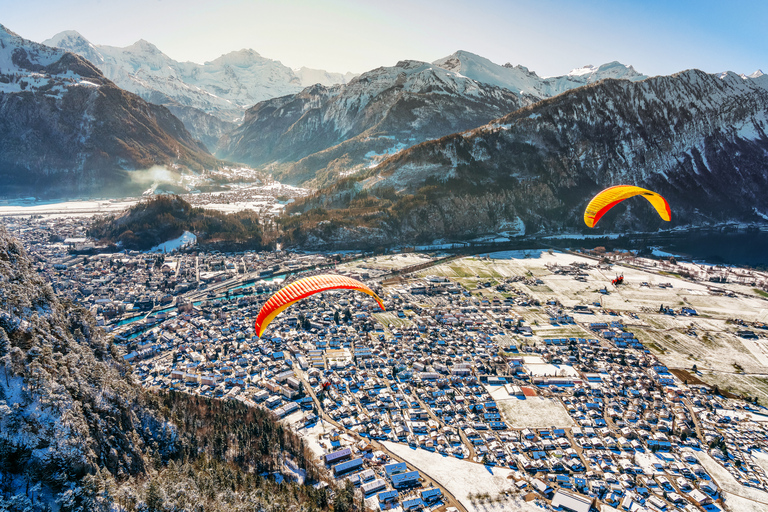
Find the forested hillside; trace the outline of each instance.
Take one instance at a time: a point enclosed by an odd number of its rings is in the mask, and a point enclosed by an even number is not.
[[[263,239],[263,233],[257,214],[249,210],[228,214],[214,210],[193,207],[179,196],[168,196],[160,195],[139,203],[117,217],[108,217],[95,221],[89,229],[88,235],[104,242],[121,243],[123,248],[134,250],[146,250],[164,242],[178,237],[185,231],[193,232],[197,236],[198,244],[214,244],[235,246],[240,250],[245,249],[260,250],[270,242]]]

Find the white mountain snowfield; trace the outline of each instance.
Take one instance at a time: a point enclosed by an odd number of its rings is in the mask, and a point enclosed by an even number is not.
[[[634,81],[642,80],[649,77],[634,70],[633,66],[627,66],[618,62],[612,62],[598,66],[587,66],[575,69],[563,76],[549,77],[539,77],[536,73],[521,65],[514,66],[510,64],[498,65],[483,57],[464,51],[458,51],[450,56],[437,60],[433,64],[458,73],[476,81],[493,85],[507,89],[518,94],[531,96],[537,99],[551,97],[571,89],[592,83],[606,78],[623,79]]]
[[[589,65],[573,69],[564,76],[541,77],[523,65],[514,66],[510,63],[498,65],[485,58],[466,51],[458,51],[451,55],[437,60],[433,64],[458,73],[475,81],[498,86],[523,95],[530,95],[537,99],[542,99],[554,96],[572,89],[597,82],[604,79],[620,79],[632,81],[646,80],[649,76],[638,72],[631,66],[615,61],[603,64],[599,66]],[[749,75],[741,74],[741,78],[754,80],[756,84],[768,89],[768,76],[759,69]]]
[[[245,49],[228,53],[212,61],[201,64],[190,62],[179,62],[166,55],[151,43],[141,40],[124,48],[92,44],[77,32],[72,30],[62,32],[45,41],[45,45],[61,48],[85,57],[103,72],[105,76],[124,89],[137,94],[146,100],[156,103],[166,103],[170,100],[184,106],[194,107],[226,121],[236,121],[243,117],[244,109],[263,100],[298,92],[314,83],[332,85],[348,81],[351,75],[304,68],[295,71],[274,60],[263,57],[253,50]]]

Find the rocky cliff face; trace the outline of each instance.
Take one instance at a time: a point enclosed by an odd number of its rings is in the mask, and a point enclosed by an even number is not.
[[[393,67],[384,67],[365,73],[343,86],[326,87],[314,86],[296,94],[259,103],[249,110],[241,127],[222,139],[218,153],[221,157],[254,165],[270,165],[278,177],[293,183],[328,183],[372,165],[389,155],[423,141],[475,127],[533,101],[508,90],[474,81],[459,74],[428,63],[404,60]]]
[[[76,55],[26,40],[0,26],[0,179],[4,182],[3,194],[61,195],[91,193],[130,193],[131,171],[161,165],[194,171],[215,167],[217,162],[168,109],[150,104],[133,94],[120,89],[87,61]]]
[[[459,235],[469,236],[501,230],[504,224],[523,220],[527,232],[586,231],[581,218],[588,199],[605,187],[625,183],[643,186],[664,194],[672,207],[672,223],[663,223],[644,200],[629,200],[612,209],[592,232],[629,232],[731,221],[764,222],[768,209],[768,200],[763,192],[768,186],[768,95],[759,82],[730,73],[716,76],[693,70],[666,77],[657,77],[637,82],[609,80],[573,90],[521,109],[477,129],[420,144],[385,161],[358,178],[354,188],[339,205],[350,204],[359,193],[383,197],[399,192],[398,214],[378,223],[386,238],[407,241],[419,233],[434,233],[434,238]],[[324,207],[322,196],[339,197],[338,192],[331,189],[316,194],[314,202]],[[451,206],[461,200],[471,205],[471,214]],[[425,184],[438,192],[422,200],[406,199],[423,197]],[[467,214],[478,222],[464,230],[454,228],[464,225]]]

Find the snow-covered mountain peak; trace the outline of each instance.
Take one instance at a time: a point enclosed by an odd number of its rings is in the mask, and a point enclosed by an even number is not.
[[[461,72],[466,69],[471,67],[482,68],[497,66],[488,59],[464,50],[459,50],[448,56],[433,62],[433,64],[451,71]]]
[[[173,114],[180,115],[186,114],[197,119],[189,109],[212,115],[225,122],[236,122],[243,117],[245,108],[267,99],[298,93],[304,86],[320,83],[328,86],[349,81],[353,76],[308,69],[300,75],[278,61],[263,57],[252,49],[243,49],[225,54],[212,61],[199,64],[192,62],[179,62],[166,55],[153,44],[143,39],[125,48],[92,44],[75,31],[65,31],[46,41],[49,45],[58,47],[84,57],[99,68],[109,79],[122,88],[135,93],[149,101],[176,108]],[[193,122],[184,118],[185,124]]]
[[[624,77],[630,77],[644,76],[636,71],[631,65],[626,65],[617,61],[612,61],[598,67],[597,72],[603,74],[611,74]]]
[[[458,51],[447,57],[436,60],[433,64],[447,70],[455,72],[479,82],[504,88],[518,94],[524,94],[539,97],[546,96],[537,90],[541,79],[524,67],[520,66],[501,66],[485,58],[466,51]]]
[[[589,83],[607,78],[624,79],[634,80],[647,78],[646,76],[639,73],[630,65],[628,66],[617,61],[613,61],[599,66],[589,65],[579,68],[570,71],[567,76],[576,77],[586,77]]]
[[[365,73],[349,82],[343,92],[343,96],[350,99],[355,98],[361,105],[376,97],[384,91],[396,85],[402,92],[417,93],[427,93],[440,91],[444,94],[454,94],[475,96],[494,94],[495,85],[487,83],[481,83],[454,70],[450,70],[435,64],[413,60],[404,60],[391,67],[381,67]]]
[[[768,90],[768,74],[763,73],[762,70],[759,69],[749,75],[741,75],[741,79],[747,80],[756,85],[764,89]]]
[[[223,55],[212,61],[206,62],[205,65],[221,66],[226,65],[240,67],[247,67],[254,64],[258,64],[262,65],[272,63],[279,66],[283,65],[278,61],[262,57],[260,54],[252,49],[242,49],[238,51],[233,51]]]
[[[598,66],[590,65],[575,69],[566,75],[558,77],[542,78],[524,66],[507,63],[502,66],[496,64],[485,58],[466,51],[458,51],[450,56],[437,60],[433,64],[480,82],[504,88],[516,93],[530,96],[534,98],[547,98],[571,89],[606,78],[637,80],[647,78],[630,67],[618,62],[612,62]]]
[[[124,49],[136,53],[143,53],[164,55],[155,45],[143,39],[140,39]]]
[[[97,48],[78,32],[74,30],[68,30],[59,33],[48,39],[42,42],[47,46],[64,49],[81,56],[93,63],[100,63],[104,62],[104,58]]]
[[[72,45],[92,47],[94,46],[83,36],[78,32],[74,30],[66,30],[58,33],[42,43],[46,45],[56,47],[62,47],[62,45],[72,46]]]
[[[518,70],[531,75],[536,76],[537,76],[535,72],[530,71],[528,67],[518,64],[519,65],[514,65],[509,62],[507,62],[501,67]]]
[[[392,69],[397,68],[404,70],[409,72],[418,71],[430,66],[428,63],[422,61],[412,60],[403,60],[398,62]],[[379,69],[390,69],[385,67]]]
[[[580,68],[576,68],[570,71],[567,75],[570,76],[581,76],[590,74],[595,73],[598,69],[598,67],[591,65],[587,65]]]

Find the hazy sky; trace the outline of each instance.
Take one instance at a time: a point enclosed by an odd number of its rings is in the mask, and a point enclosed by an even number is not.
[[[561,75],[573,68],[617,60],[649,75],[668,74],[695,67],[711,73],[727,70],[748,74],[760,68],[768,72],[768,1],[652,0],[442,0],[438,1],[400,0],[358,1],[336,0],[204,0],[0,0],[0,24],[28,39],[40,42],[63,30],[75,29],[94,44],[126,46],[140,39],[148,40],[173,59],[202,63],[234,50],[249,48],[293,68],[304,66],[340,72],[362,72],[381,66],[390,66],[403,59],[432,61],[462,49],[478,54],[498,63],[521,64],[543,76]]]

